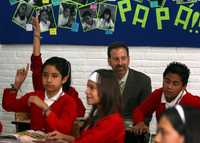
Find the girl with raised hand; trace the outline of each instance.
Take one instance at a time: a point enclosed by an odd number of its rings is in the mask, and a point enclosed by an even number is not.
[[[68,84],[67,82],[69,77],[70,67],[70,63],[63,58],[57,57],[53,57],[45,61],[41,68],[42,74],[42,84],[45,90],[37,90],[33,92],[29,92],[20,98],[16,98],[18,90],[19,90],[27,75],[29,68],[29,64],[26,68],[18,69],[16,75],[15,79],[15,83],[13,84],[12,88],[8,88],[4,89],[3,97],[3,101],[2,103],[3,107],[6,111],[15,112],[27,112],[31,113],[31,129],[36,130],[40,130],[46,132],[51,132],[57,130],[61,132],[69,135],[72,131],[73,122],[76,120],[77,114],[76,104],[73,98],[63,91]]]
[[[40,50],[41,50],[40,45],[40,30],[39,21],[37,17],[33,17],[33,25],[34,29],[33,42],[33,53],[31,57],[31,66],[32,76],[33,86],[35,90],[43,90],[44,88],[42,84],[42,77],[41,73],[42,61]],[[71,65],[69,62],[69,68],[68,77],[66,85],[63,89],[63,91],[67,93],[69,95],[75,100],[77,108],[77,116],[82,117],[84,116],[85,112],[85,108],[81,100],[78,96],[78,92],[72,87],[71,86]]]

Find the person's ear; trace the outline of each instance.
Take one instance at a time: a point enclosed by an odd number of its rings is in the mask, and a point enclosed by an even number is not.
[[[66,83],[69,77],[70,76],[65,76],[62,80],[62,84]]]

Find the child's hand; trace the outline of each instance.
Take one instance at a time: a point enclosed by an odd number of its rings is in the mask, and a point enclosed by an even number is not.
[[[39,21],[38,17],[33,17],[32,20],[32,25],[34,29],[34,35],[40,34],[40,28]]]
[[[41,99],[37,96],[30,96],[28,100],[28,105],[30,106],[32,103],[35,104],[35,105],[43,110],[47,109],[48,107],[48,105]]]
[[[25,80],[28,74],[29,68],[29,64],[27,64],[26,68],[24,68],[18,69],[15,77],[15,83],[14,84],[15,88],[20,89],[20,88],[22,84]]]
[[[74,141],[75,139],[73,136],[64,134],[59,132],[60,131],[54,131],[49,133],[48,134],[48,139],[57,140],[58,142],[62,141],[60,142],[66,143],[70,143]]]
[[[131,131],[135,134],[137,135],[141,135],[146,133],[149,132],[149,129],[147,125],[146,126],[144,122],[139,122],[139,123],[132,127]]]

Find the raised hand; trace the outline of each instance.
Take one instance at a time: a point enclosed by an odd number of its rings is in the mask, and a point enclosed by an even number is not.
[[[32,20],[32,25],[34,29],[34,35],[39,34],[40,36],[40,26],[38,17],[33,17]]]
[[[34,29],[33,42],[33,55],[35,56],[39,56],[40,54],[40,26],[38,17],[33,17],[32,22],[32,23]]]
[[[17,70],[15,78],[15,82],[14,85],[16,89],[20,89],[21,86],[25,80],[28,74],[29,68],[29,63],[28,65],[27,63],[26,68],[22,68]]]

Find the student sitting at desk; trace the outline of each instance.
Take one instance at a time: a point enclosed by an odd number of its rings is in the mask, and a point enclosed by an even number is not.
[[[190,71],[188,67],[184,64],[177,62],[173,62],[168,65],[163,74],[163,83],[162,88],[157,89],[150,94],[133,112],[133,119],[135,124],[132,130],[135,134],[140,134],[148,131],[148,129],[144,123],[144,119],[155,111],[157,120],[158,120],[162,112],[171,107],[174,107],[176,104],[185,105],[191,106],[200,109],[200,98],[197,96],[195,96],[188,92],[186,89],[190,73]]]
[[[58,57],[52,57],[43,64],[41,69],[42,73],[42,80],[43,86],[45,90],[39,90],[32,92],[26,94],[20,98],[16,98],[18,90],[19,90],[28,73],[29,66],[28,64],[26,68],[18,69],[16,74],[15,81],[11,88],[4,89],[3,97],[3,101],[2,103],[3,107],[6,111],[15,112],[27,112],[31,113],[31,129],[36,130],[40,130],[46,132],[50,132],[56,130],[66,134],[70,134],[72,130],[73,123],[77,116],[76,108],[76,104],[73,98],[67,94],[63,90],[67,83],[69,77],[70,63],[66,60],[62,58]]]
[[[33,42],[34,43],[33,48],[33,52],[31,58],[31,64],[32,78],[34,90],[44,90],[44,88],[42,82],[42,72],[41,74],[42,60],[41,48],[40,41],[40,30],[39,21],[37,17],[35,18],[33,18],[33,25],[34,29]],[[79,97],[78,93],[75,88],[71,86],[71,65],[69,65],[68,79],[66,83],[66,85],[63,89],[63,91],[67,93],[69,95],[75,100],[77,108],[76,107],[77,111],[78,117],[83,117],[85,113],[85,108],[80,98]]]
[[[87,83],[87,88],[85,92],[87,97],[87,103],[93,107],[90,113],[88,118],[83,126],[83,130],[80,136],[76,138],[72,136],[60,133],[59,131],[55,131],[51,133],[49,133],[49,138],[52,139],[63,139],[64,141],[76,143],[96,143],[94,142],[103,143],[122,143],[124,142],[125,130],[123,119],[120,113],[121,111],[121,96],[120,92],[119,85],[112,71],[104,70],[97,70],[91,74]]]

